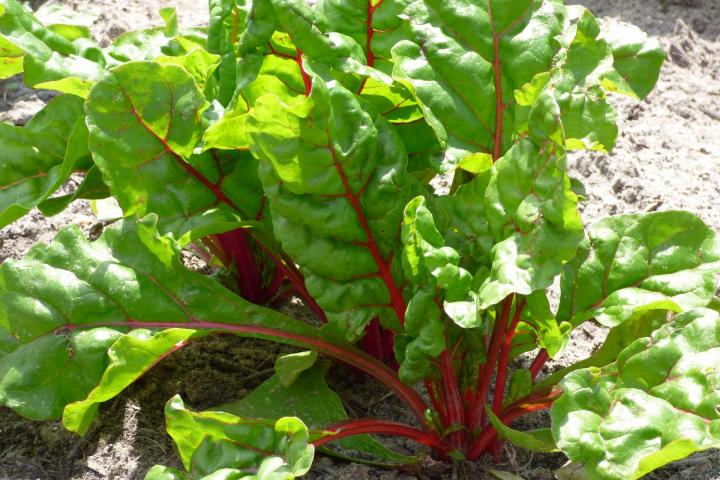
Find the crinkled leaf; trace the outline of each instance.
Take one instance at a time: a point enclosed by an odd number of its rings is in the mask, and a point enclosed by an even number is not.
[[[246,470],[260,468],[255,477],[259,480],[265,478],[261,472],[262,468],[269,469],[268,460],[273,464],[273,473],[279,478],[291,479],[303,475],[309,471],[314,457],[314,446],[309,443],[309,433],[307,427],[299,419],[292,417],[283,417],[276,421],[270,421],[243,418],[224,412],[192,412],[186,408],[179,396],[175,396],[168,403],[165,410],[167,428],[168,432],[175,442],[184,466],[193,478],[202,478],[223,469]]]
[[[82,38],[73,42],[56,32],[42,25],[35,16],[15,0],[1,0],[0,5],[0,69],[0,78],[7,78],[18,73],[25,72],[25,81],[28,85],[40,88],[46,88],[84,96],[93,82],[99,78],[105,65],[105,58],[100,49],[87,39]]]
[[[492,161],[481,166],[475,163],[475,178],[466,184],[462,185],[450,195],[440,196],[433,199],[432,204],[438,227],[449,246],[458,251],[466,264],[465,268],[471,271],[475,271],[479,268],[484,267],[489,268],[491,261],[491,251],[494,244],[494,237],[489,225],[486,210],[485,197],[489,183],[493,175]]]
[[[432,369],[431,360],[441,354],[446,349],[445,334],[445,326],[441,318],[442,313],[435,300],[435,291],[431,288],[425,288],[418,291],[408,304],[405,320],[405,327],[403,333],[395,336],[395,348],[396,356],[400,365],[399,372],[400,379],[406,384],[411,385],[427,377]]]
[[[536,391],[557,385],[559,381],[571,372],[582,368],[603,367],[613,362],[618,357],[619,353],[639,338],[650,336],[655,331],[668,322],[668,312],[660,310],[654,310],[634,317],[611,329],[602,345],[588,358],[557,371],[545,378],[535,386]]]
[[[185,69],[192,77],[201,91],[205,91],[206,87],[210,81],[211,78],[220,64],[221,58],[217,55],[212,54],[201,48],[197,48],[184,55],[172,56],[160,56],[155,60],[162,65],[177,65]]]
[[[5,226],[23,216],[46,199],[64,183],[76,168],[87,168],[89,156],[87,146],[87,131],[84,124],[82,101],[74,96],[64,95],[54,99],[24,127],[15,127],[4,123],[0,124],[0,139],[2,146],[0,153],[0,227]]]
[[[399,42],[392,51],[396,65],[394,76],[412,85],[438,135],[446,144],[444,163],[446,168],[453,167],[466,156],[479,152],[494,153],[495,143],[499,142],[497,150],[502,153],[511,146],[512,128],[515,112],[513,91],[521,87],[539,73],[546,71],[559,47],[554,37],[562,32],[565,10],[561,0],[544,1],[528,0],[477,2],[470,0],[414,0],[406,9],[413,33],[413,42]]]
[[[574,325],[593,317],[602,324],[610,327],[618,325],[639,313],[652,309],[679,311],[696,307],[703,307],[710,303],[717,289],[717,277],[720,267],[720,244],[714,232],[695,216],[686,212],[657,212],[643,215],[634,214],[617,216],[602,220],[588,229],[588,238],[583,243],[576,258],[564,267],[561,283],[561,299],[557,320],[568,321]]]
[[[127,215],[154,213],[160,217],[160,230],[180,236],[188,234],[194,238],[226,230],[240,219],[255,220],[262,207],[262,196],[256,174],[257,162],[246,152],[194,152],[204,132],[201,114],[207,107],[207,102],[192,77],[181,67],[148,62],[130,62],[114,69],[94,87],[86,104],[91,150],[105,180]]]
[[[236,87],[237,53],[236,55],[237,44],[244,28],[248,12],[245,4],[250,2],[231,0],[210,0],[209,4],[210,20],[208,30],[207,47],[209,52],[221,56],[221,63],[216,75],[218,79],[218,91],[217,98],[221,104],[227,105],[232,98]]]
[[[238,95],[220,119],[209,126],[204,135],[203,140],[205,149],[215,148],[223,150],[250,149],[251,140],[248,136],[246,124],[249,117],[249,112],[259,97],[271,93],[278,94],[286,103],[292,103],[293,99],[304,96],[305,92],[304,83],[296,61],[272,55],[263,56],[255,55],[248,55],[244,60],[247,71],[240,72],[242,75],[241,82],[238,86]]]
[[[363,47],[369,65],[388,73],[393,68],[390,60],[392,46],[402,39],[406,38],[410,35],[408,23],[402,18],[404,2],[400,0],[391,0],[373,1],[368,6],[368,0],[319,0],[316,8],[325,15],[330,30],[347,35]]]
[[[571,326],[567,323],[561,325],[557,321],[544,291],[537,291],[525,297],[525,307],[522,313],[523,322],[518,327],[516,335],[513,339],[513,349],[511,357],[515,357],[521,353],[539,347],[546,350],[551,358],[557,358],[564,350],[568,343]]]
[[[489,184],[486,196],[488,221],[496,241],[492,251],[492,264],[490,276],[479,292],[481,309],[496,304],[511,293],[527,295],[550,286],[564,263],[574,257],[582,237],[583,228],[577,208],[578,200],[571,188],[565,168],[565,157],[560,147],[550,142],[544,142],[539,145],[527,138],[514,145],[495,165],[496,172]]]
[[[564,393],[552,406],[553,434],[559,446],[573,461],[584,463],[589,479],[636,479],[661,466],[697,451],[720,447],[720,415],[718,411],[720,378],[720,314],[710,310],[698,309],[676,316],[673,321],[648,337],[637,340],[621,352],[616,362],[601,369],[593,368],[576,371],[568,375],[561,383]]]
[[[406,175],[407,158],[403,145],[383,118],[364,111],[354,94],[335,82],[325,82],[316,75],[310,97],[298,99],[289,105],[273,94],[259,98],[251,114],[247,128],[253,141],[253,152],[261,160],[260,173],[270,205],[275,233],[283,248],[304,271],[309,292],[325,310],[332,326],[351,339],[357,339],[367,323],[379,315],[387,325],[399,328],[397,315],[403,314],[399,251],[399,230],[403,209],[408,200],[414,196],[414,185]]]
[[[34,419],[59,418],[66,404],[83,400],[99,383],[109,364],[108,349],[129,328],[151,327],[211,330],[210,321],[218,329],[227,324],[235,327],[235,333],[252,336],[263,326],[312,337],[317,336],[314,329],[278,313],[249,304],[210,278],[187,270],[181,262],[179,246],[170,238],[159,236],[153,218],[140,222],[124,221],[105,231],[97,241],[90,244],[76,227],[63,230],[50,245],[36,245],[23,260],[6,260],[0,267],[0,404],[11,407],[24,416]],[[122,360],[128,352],[118,351],[118,362]]]

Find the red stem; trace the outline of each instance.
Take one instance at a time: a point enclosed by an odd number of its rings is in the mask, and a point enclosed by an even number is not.
[[[309,97],[312,89],[312,81],[311,79],[305,70],[303,66],[302,56],[303,52],[297,47],[297,54],[295,60],[298,65],[300,69],[304,84],[305,88],[305,93],[306,97]]]
[[[537,356],[531,365],[530,370],[532,379],[535,380],[538,375],[546,363],[549,359],[549,355],[546,349],[541,349]]]
[[[513,301],[514,294],[509,296],[503,301],[501,313],[496,319],[485,365],[482,367],[478,381],[477,393],[474,404],[472,407],[468,425],[471,434],[483,427],[484,407],[487,401],[493,372],[499,355]]]
[[[464,443],[465,438],[464,426],[465,428],[465,413],[462,396],[460,390],[457,377],[454,371],[448,350],[444,350],[440,357],[443,386],[445,391],[445,401],[447,409],[447,419],[448,423],[447,427],[454,429],[448,436],[450,443],[457,448],[461,448]]]
[[[376,59],[372,48],[372,42],[375,32],[373,25],[373,20],[375,12],[380,6],[382,4],[383,0],[378,1],[375,5],[372,4],[372,0],[367,0],[367,15],[366,38],[366,48],[367,64],[369,67],[373,67]],[[368,77],[365,77],[362,82],[360,87],[358,90],[358,94],[362,92],[367,82]]]
[[[499,46],[500,38],[495,29],[491,2],[488,2],[488,11],[491,29],[492,28],[494,57],[493,66],[495,81],[496,111],[496,120],[494,136],[493,156],[493,160],[497,161],[502,154],[502,145],[503,115],[505,107],[503,102],[502,75],[500,57],[500,50]]]
[[[385,352],[382,336],[382,329],[378,318],[376,316],[366,328],[364,337],[362,339],[362,349],[370,355],[386,363]]]
[[[493,412],[498,415],[502,409],[509,363],[509,358],[512,347],[512,343],[518,323],[520,322],[521,315],[525,305],[524,298],[516,303],[516,310],[510,326],[506,330],[497,371],[493,402]]]
[[[369,420],[361,419],[359,420],[351,420],[334,425],[325,429],[329,435],[312,442],[316,447],[351,436],[370,434],[392,435],[407,438],[429,447],[447,458],[454,450],[454,448],[436,435],[407,425],[395,422],[376,420]]]
[[[444,428],[447,428],[448,425],[447,416],[444,406],[439,400],[438,393],[436,387],[435,382],[429,379],[425,379],[424,384],[427,391],[433,407],[440,417],[441,423]]]
[[[304,279],[300,273],[295,269],[290,259],[286,261],[277,256],[266,246],[259,242],[257,242],[275,264],[277,268],[283,272],[307,305],[324,323],[327,323],[327,318],[325,313],[315,300],[309,293],[306,288]]]
[[[239,334],[263,336],[286,343],[296,343],[316,350],[321,353],[361,370],[378,380],[394,392],[408,405],[419,421],[425,428],[432,429],[425,418],[426,404],[418,392],[402,383],[395,372],[386,365],[361,351],[348,346],[340,346],[321,339],[256,325],[237,325],[203,321],[192,317],[188,322],[141,322],[133,320],[80,325],[68,324],[56,330],[55,334],[60,334],[66,330],[104,327],[141,328],[187,328],[205,330],[224,331]]]
[[[243,229],[239,229],[217,235],[216,237],[222,249],[231,257],[231,261],[235,263],[237,276],[241,291],[242,296],[250,302],[258,304],[263,302],[265,298],[263,294],[263,281],[261,273],[257,267],[257,263],[249,244],[247,232]]]
[[[278,268],[275,268],[274,276],[272,281],[266,290],[265,289],[264,301],[263,303],[270,301],[279,291],[283,283],[286,278],[286,276],[282,270]]]

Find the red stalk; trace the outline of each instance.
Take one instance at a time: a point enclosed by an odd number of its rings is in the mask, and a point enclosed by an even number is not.
[[[395,372],[383,363],[364,353],[351,347],[339,346],[321,339],[256,325],[237,325],[203,321],[193,317],[188,322],[141,322],[133,320],[80,325],[68,324],[56,330],[54,334],[60,334],[66,330],[74,330],[88,328],[109,327],[134,328],[186,328],[262,336],[286,343],[296,343],[316,350],[321,353],[361,370],[378,380],[398,395],[408,406],[416,416],[421,425],[432,430],[425,417],[426,404],[418,392],[402,383]]]
[[[502,141],[503,115],[505,107],[503,102],[502,75],[500,57],[500,49],[499,47],[500,37],[495,30],[491,2],[488,2],[488,11],[491,29],[492,28],[494,57],[493,66],[495,81],[496,111],[496,122],[494,135],[493,160],[497,161],[502,154]]]
[[[503,301],[501,313],[496,319],[488,351],[487,360],[480,373],[478,381],[477,393],[474,404],[472,407],[468,423],[469,431],[473,433],[483,427],[484,419],[484,407],[489,395],[489,389],[491,382],[493,370],[497,362],[508,321],[513,301],[514,294],[509,296]]]
[[[390,329],[386,329],[381,326],[381,336],[383,344],[385,359],[385,363],[389,365],[394,370],[398,371],[399,365],[396,358],[394,346],[395,332]]]
[[[297,47],[297,54],[295,60],[299,67],[301,72],[305,88],[305,96],[309,98],[312,88],[312,81],[311,79],[305,70],[303,66],[302,56],[303,52]]]
[[[222,248],[235,264],[237,276],[242,296],[250,302],[258,304],[264,302],[263,287],[263,281],[261,273],[257,267],[257,263],[249,244],[246,231],[242,229],[233,230],[216,236],[218,242]]]
[[[421,444],[429,447],[448,458],[454,450],[454,448],[436,435],[407,425],[395,422],[376,420],[361,420],[351,420],[334,425],[325,429],[329,435],[312,442],[316,447],[351,436],[368,434],[392,435],[407,438]]]
[[[435,383],[435,382],[429,379],[425,379],[424,384],[427,391],[433,407],[440,417],[441,423],[444,428],[447,428],[448,425],[447,416],[444,406],[439,400],[439,398]]]
[[[306,288],[304,279],[294,266],[290,260],[286,261],[280,258],[276,255],[266,246],[258,242],[258,245],[264,250],[271,260],[275,263],[276,267],[282,271],[296,290],[303,300],[323,322],[327,324],[327,318],[323,310],[309,293]]]
[[[450,356],[447,349],[441,354],[440,363],[443,383],[446,399],[447,415],[448,427],[454,429],[448,436],[450,443],[455,447],[459,449],[464,444],[465,436],[464,428],[465,426],[465,413],[462,396],[460,392],[457,376],[455,374]]]
[[[378,318],[374,318],[365,330],[365,334],[362,340],[362,349],[370,355],[386,363],[385,351],[382,335],[382,328]]]
[[[530,370],[532,379],[535,380],[545,364],[549,359],[549,355],[546,349],[541,349],[537,356],[531,365]]]
[[[369,67],[373,67],[376,59],[372,48],[372,42],[375,32],[373,25],[373,19],[375,12],[383,2],[383,0],[378,1],[375,5],[372,4],[372,0],[367,0],[367,16],[366,39],[367,64]],[[365,77],[362,82],[361,86],[358,90],[358,94],[362,92],[367,82],[368,77]]]
[[[512,346],[512,341],[515,336],[515,331],[520,320],[525,304],[524,299],[516,303],[516,310],[511,324],[506,331],[497,371],[493,402],[493,413],[498,414],[502,409],[509,363],[509,358]]]

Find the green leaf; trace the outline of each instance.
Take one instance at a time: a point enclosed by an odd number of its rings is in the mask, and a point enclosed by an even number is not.
[[[449,170],[465,157],[477,153],[495,153],[496,136],[500,143],[497,149],[502,155],[512,144],[513,129],[515,110],[513,92],[529,82],[536,75],[547,70],[559,48],[554,37],[561,33],[564,23],[565,9],[561,1],[536,1],[532,0],[477,2],[470,0],[415,0],[410,2],[406,11],[413,33],[413,42],[399,42],[392,48],[392,55],[396,65],[394,76],[412,86],[423,106],[429,122],[446,145],[444,165]]]
[[[429,375],[432,369],[431,360],[441,354],[446,349],[445,332],[445,326],[441,318],[441,311],[435,300],[435,291],[431,288],[425,288],[418,291],[410,301],[406,312],[404,332],[395,336],[395,348],[396,356],[400,365],[399,376],[404,383],[412,385],[425,378]]]
[[[47,217],[57,215],[67,208],[69,204],[78,199],[101,200],[110,197],[110,192],[103,180],[99,170],[94,164],[86,173],[81,183],[75,191],[66,195],[58,196],[54,196],[45,200],[38,205],[38,209]],[[81,123],[84,128],[84,122]]]
[[[513,340],[514,348],[511,358],[524,351],[535,349],[536,346],[546,350],[551,358],[556,358],[563,352],[569,341],[569,333],[571,329],[569,324],[560,325],[557,321],[544,291],[537,291],[525,298],[526,306],[522,314],[523,323],[519,325],[517,333]],[[523,348],[518,348],[517,344],[525,344]],[[527,341],[529,336],[531,340]]]
[[[474,180],[460,186],[450,195],[440,196],[432,200],[432,205],[438,227],[448,245],[460,253],[466,268],[470,271],[476,271],[480,268],[489,268],[491,264],[491,251],[494,244],[494,237],[489,225],[486,211],[485,198],[488,186],[494,173],[490,164],[486,170],[478,166]],[[471,159],[477,157],[467,157]]]
[[[605,74],[612,70],[612,52],[610,47],[602,37],[599,24],[589,11],[585,11],[574,27],[575,36],[567,50],[563,52],[563,60],[558,61],[559,66],[549,80],[547,88],[551,91],[560,109],[568,149],[587,149],[609,151],[615,146],[618,132],[615,111],[607,101],[601,87],[601,80]]]
[[[408,277],[416,281],[431,276],[438,287],[445,291],[445,301],[452,302],[466,300],[472,285],[472,275],[464,269],[458,266],[460,259],[459,253],[450,247],[445,246],[445,241],[436,227],[433,216],[426,206],[426,201],[423,196],[419,196],[409,202],[405,209],[402,231],[403,251],[403,264]]]
[[[663,465],[698,451],[720,447],[720,414],[717,410],[720,380],[720,314],[712,310],[698,309],[676,316],[673,322],[656,331],[651,337],[639,339],[621,352],[616,362],[601,369],[593,368],[576,371],[568,375],[561,383],[564,393],[552,406],[553,434],[560,448],[574,461],[584,463],[589,479],[636,479]]]
[[[317,358],[317,352],[311,351],[306,351],[293,354],[284,355],[278,358],[275,363],[275,371],[280,383],[284,387],[288,387],[292,385],[301,373],[310,368],[314,365]]]
[[[557,385],[559,381],[571,372],[582,368],[603,367],[613,362],[618,357],[619,353],[639,338],[650,336],[655,331],[668,322],[668,312],[660,310],[654,310],[634,317],[611,329],[602,345],[588,358],[557,371],[545,378],[533,388],[538,391]]]
[[[526,138],[521,140],[502,158],[495,164],[496,172],[489,184],[486,196],[488,221],[496,242],[492,250],[492,264],[490,276],[480,290],[480,308],[484,309],[499,302],[512,293],[527,295],[550,286],[564,263],[572,259],[582,238],[583,227],[577,208],[578,200],[571,187],[565,168],[565,155],[557,145],[549,141],[543,141],[539,145]]]
[[[66,404],[84,400],[99,385],[111,361],[107,350],[128,330],[140,328],[221,330],[226,326],[237,334],[267,338],[261,331],[277,329],[303,336],[317,338],[317,330],[275,312],[247,303],[211,278],[187,270],[181,262],[179,245],[172,238],[159,236],[153,217],[140,222],[125,221],[105,230],[98,241],[89,244],[77,227],[62,230],[51,244],[35,246],[23,260],[6,260],[0,267],[0,403],[31,419],[59,418]],[[145,365],[150,356],[142,356],[142,363],[135,362],[137,352],[127,350],[124,346],[143,342],[149,352],[167,347],[165,334],[144,340],[143,333],[118,343],[115,365],[98,392],[89,400],[94,401],[116,388]],[[136,363],[122,363],[129,359]]]
[[[101,50],[87,39],[82,38],[73,42],[56,32],[44,26],[16,0],[0,0],[0,7],[0,74],[0,78],[6,78],[25,71],[25,81],[28,85],[40,88],[54,89],[63,92],[82,95],[89,89],[90,84],[99,78],[105,66],[105,58]]]
[[[507,406],[515,402],[515,401],[525,397],[531,393],[533,380],[529,369],[523,368],[519,368],[514,370],[510,379],[507,397],[504,403]]]
[[[251,144],[246,124],[249,118],[249,111],[255,104],[258,98],[271,93],[276,94],[287,103],[291,103],[295,100],[305,95],[304,82],[297,64],[294,60],[271,55],[262,56],[256,55],[248,55],[244,59],[247,72],[243,72],[239,79],[237,95],[222,117],[207,128],[203,138],[204,148],[208,149],[212,148],[226,150],[249,149]]]
[[[214,73],[220,64],[221,58],[217,55],[212,54],[201,48],[196,48],[184,55],[174,56],[160,56],[155,60],[162,65],[177,65],[185,69],[192,77],[200,90],[204,91]]]
[[[533,452],[546,453],[556,452],[558,449],[553,439],[552,433],[550,429],[541,429],[526,431],[518,431],[506,426],[493,412],[489,405],[486,409],[489,421],[498,433],[499,438],[512,442],[514,445]]]
[[[243,417],[262,418],[277,418],[283,416],[296,416],[313,430],[319,430],[348,419],[347,413],[339,396],[329,388],[324,378],[326,369],[321,365],[316,364],[311,368],[300,373],[296,381],[287,386],[283,385],[281,376],[277,373],[239,401],[218,407],[214,409]],[[353,461],[369,461],[365,456],[370,455],[373,459],[372,463],[387,466],[395,466],[417,462],[417,458],[395,453],[369,435],[361,435],[341,439],[337,444],[345,451],[341,452],[326,448],[322,449]],[[354,456],[348,452],[361,452],[364,456]]]
[[[208,51],[221,56],[221,63],[216,75],[218,79],[218,90],[217,99],[222,105],[227,105],[232,98],[236,87],[236,80],[237,58],[236,54],[237,44],[245,26],[248,13],[243,4],[252,2],[238,2],[234,0],[210,0],[209,4],[210,20],[208,30],[207,46]]]
[[[417,187],[406,175],[407,156],[400,140],[382,117],[366,112],[353,93],[334,81],[326,83],[315,75],[310,98],[301,97],[289,104],[272,94],[261,97],[255,104],[248,122],[248,131],[253,141],[253,152],[260,160],[260,174],[270,206],[275,234],[285,250],[303,270],[308,290],[328,315],[330,325],[349,339],[357,339],[371,320],[378,315],[386,325],[399,329],[399,316],[405,315],[402,303],[399,230],[403,209],[408,200],[416,195]]]
[[[180,396],[175,396],[168,403],[165,410],[168,433],[174,440],[183,463],[192,478],[203,477],[224,469],[234,469],[243,470],[259,468],[255,477],[259,480],[265,478],[263,471],[272,470],[276,478],[292,479],[303,475],[309,471],[314,457],[314,446],[309,443],[309,433],[307,427],[297,418],[285,417],[275,421],[268,421],[242,418],[225,412],[193,412],[185,408]]]
[[[0,124],[0,141],[3,147],[0,153],[0,228],[18,219],[43,202],[67,180],[75,169],[85,167],[89,161],[89,153],[87,147],[87,131],[84,124],[83,107],[81,99],[68,95],[62,95],[54,99],[24,127],[15,127],[4,123]]]
[[[177,13],[176,9],[173,7],[164,7],[159,10],[159,13],[165,24],[165,32],[166,36],[171,37],[176,36],[179,32]]]
[[[391,57],[391,49],[397,42],[410,36],[409,25],[402,17],[404,6],[403,1],[393,0],[373,1],[369,8],[367,0],[320,0],[315,7],[326,17],[330,31],[341,33],[350,37],[359,45],[363,47],[369,65],[379,69],[389,74],[392,68]],[[362,92],[367,94],[368,84]]]
[[[649,310],[669,310],[677,312],[696,307],[704,307],[712,301],[717,288],[717,275],[720,270],[720,244],[714,232],[695,216],[686,212],[657,212],[643,215],[621,215],[602,220],[588,229],[588,237],[582,245],[577,257],[564,267],[561,283],[561,299],[557,320],[570,322],[575,326],[590,318],[594,318],[603,325],[611,327],[621,324],[636,315]]]
[[[659,41],[650,37],[637,27],[623,23],[616,22],[603,35],[612,50],[614,61],[614,71],[605,75],[603,86],[608,90],[635,97],[643,100],[655,86],[665,59],[665,53]]]
[[[257,162],[247,152],[215,152],[195,153],[204,131],[202,115],[208,105],[192,76],[179,66],[145,62],[130,62],[114,69],[93,88],[86,105],[91,146],[95,161],[110,189],[127,215],[157,213],[161,232],[172,232],[179,238],[186,234],[193,238],[221,232],[242,219],[255,220],[262,207],[262,196],[256,174]]]
[[[90,28],[98,18],[97,13],[91,10],[79,12],[72,9],[65,5],[51,3],[47,3],[40,6],[34,13],[36,18],[49,29],[65,38],[71,42],[81,38],[92,39]]]
[[[97,387],[91,391],[84,400],[71,403],[66,406],[63,412],[63,424],[68,430],[81,434],[85,434],[96,415],[99,404],[115,397],[161,360],[173,352],[183,347],[191,340],[208,334],[210,332],[200,332],[190,329],[169,329],[161,332],[155,333],[149,330],[134,330],[119,338],[108,350],[109,363]]]

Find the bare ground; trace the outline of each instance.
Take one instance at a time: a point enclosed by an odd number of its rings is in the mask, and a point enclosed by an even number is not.
[[[715,206],[720,196],[720,60],[720,0],[588,0],[580,1],[606,20],[632,22],[661,39],[669,56],[656,91],[642,104],[617,98],[622,137],[611,155],[581,153],[573,155],[570,162],[572,173],[585,183],[589,199],[582,212],[587,224],[609,214],[637,211],[685,209],[695,212],[716,229],[720,230],[720,210]],[[102,409],[100,419],[85,438],[66,433],[58,422],[28,422],[4,408],[0,409],[0,479],[139,479],[155,463],[178,465],[171,441],[164,432],[162,410],[166,400],[178,392],[193,406],[200,409],[241,397],[270,374],[272,345],[261,342],[225,337],[201,341],[177,353]],[[177,4],[184,25],[202,24],[206,16],[203,0],[162,1],[158,0],[66,0],[66,4],[79,11],[94,11],[98,15],[92,31],[104,43],[126,30],[159,24],[158,8]],[[0,232],[0,259],[21,257],[33,243],[49,241],[60,228],[75,223],[89,233],[96,221],[85,202],[77,202],[67,212],[48,220],[36,212]],[[310,478],[333,480],[491,478],[480,463],[461,467],[428,466],[423,472],[385,471],[319,457]],[[357,378],[348,383],[347,372],[339,371],[330,376],[349,408],[359,414],[403,419],[406,413],[378,386],[365,382],[360,390],[349,387],[363,381]],[[23,125],[49,98],[48,92],[30,93],[16,79],[0,83],[0,119]],[[492,467],[513,472],[529,480],[554,479],[552,471],[564,463],[562,455],[537,456],[508,447],[500,464]],[[720,480],[720,454],[712,452],[690,458],[652,474],[649,479]],[[551,371],[587,356],[603,340],[604,330],[589,324],[576,332],[566,357],[546,367]],[[546,413],[527,420],[526,425],[542,425],[548,422]]]

